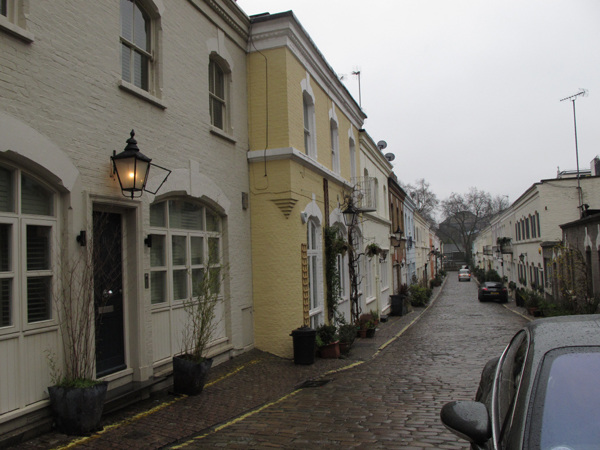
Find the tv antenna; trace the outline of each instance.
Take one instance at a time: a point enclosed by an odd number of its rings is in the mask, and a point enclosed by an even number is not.
[[[360,74],[361,74],[360,70],[354,70],[356,71],[352,71],[352,75],[353,75],[357,76],[358,80],[359,94],[359,107],[362,108],[361,97],[361,81]]]
[[[560,100],[560,102],[568,100],[572,101],[573,114],[574,124],[575,148],[576,152],[577,174],[577,185],[579,196],[579,207],[582,212],[582,194],[580,184],[579,157],[578,159],[578,141],[577,136],[576,115],[575,100],[580,96],[585,98],[588,94],[588,89],[579,88],[579,92],[573,95],[564,98]]]

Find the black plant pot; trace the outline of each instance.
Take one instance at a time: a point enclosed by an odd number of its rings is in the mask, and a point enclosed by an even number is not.
[[[83,388],[56,386],[52,386],[48,388],[55,425],[58,431],[70,435],[88,435],[101,429],[100,424],[104,403],[106,397],[108,382],[102,382],[93,386]]]
[[[173,374],[174,386],[173,388],[175,393],[189,395],[193,396],[201,393],[207,380],[208,374],[213,362],[212,358],[199,362],[195,362],[185,355],[173,357]]]

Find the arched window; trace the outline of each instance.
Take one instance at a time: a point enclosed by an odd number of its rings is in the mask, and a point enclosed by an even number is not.
[[[56,210],[57,195],[48,187],[33,176],[15,167],[0,164],[0,333],[29,328],[31,324],[52,320],[52,296],[54,280],[54,271],[58,240]]]
[[[304,141],[305,153],[309,156],[316,158],[316,147],[315,124],[315,117],[314,102],[308,91],[303,91],[303,106],[304,128]]]
[[[349,145],[350,167],[350,173],[351,179],[355,178],[357,176],[356,169],[356,150],[355,143],[354,139],[350,138],[349,141]]]
[[[340,163],[339,146],[338,127],[337,123],[332,118],[330,121],[330,138],[331,146],[332,168],[333,172],[340,174]]]
[[[169,200],[151,205],[150,212],[150,223],[152,235],[151,260],[151,303],[156,305],[180,302],[193,296],[193,282],[200,280],[206,270],[219,271],[221,267],[222,241],[221,218],[210,209],[195,201],[186,198]]]

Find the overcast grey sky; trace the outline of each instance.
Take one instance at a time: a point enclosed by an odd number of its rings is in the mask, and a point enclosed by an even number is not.
[[[441,201],[453,192],[463,193],[473,186],[496,195],[508,195],[511,203],[535,182],[556,176],[557,170],[575,170],[576,164],[572,102],[559,100],[586,88],[590,96],[576,100],[576,110],[580,168],[588,169],[590,161],[600,153],[600,0],[237,0],[240,7],[249,15],[265,12],[275,13],[292,10],[336,73],[345,76],[344,82],[358,103],[358,79],[350,73],[361,70],[362,108],[368,116],[364,127],[375,141],[384,140],[388,143],[387,151],[395,154],[394,171],[403,183],[425,178]]]

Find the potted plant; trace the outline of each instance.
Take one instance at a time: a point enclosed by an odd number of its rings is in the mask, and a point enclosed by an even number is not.
[[[345,323],[340,325],[338,329],[339,342],[340,350],[341,354],[347,354],[349,351],[357,335],[357,327],[352,324]]]
[[[222,268],[209,266],[202,271],[201,276],[194,280],[192,296],[185,300],[184,307],[187,317],[187,322],[183,332],[183,353],[173,357],[173,388],[175,393],[189,395],[196,395],[201,394],[214,359],[207,357],[206,351],[218,323],[215,319],[217,306],[220,300],[220,291],[223,274]]]
[[[320,358],[339,358],[340,354],[340,350],[336,327],[333,325],[322,325],[317,329],[316,336],[316,341],[319,352]]]
[[[56,303],[60,332],[62,340],[62,359],[47,349],[51,378],[53,385],[48,388],[50,403],[55,425],[58,431],[71,435],[87,435],[100,429],[100,422],[107,391],[108,383],[95,379],[95,315],[93,283],[95,270],[102,270],[102,261],[97,261],[94,265],[92,248],[89,243],[84,247],[79,247],[75,250],[77,254],[71,258],[63,258],[64,262],[58,263],[59,270],[54,296]]]
[[[541,296],[535,291],[526,291],[524,297],[525,306],[529,314],[535,317],[541,316],[540,306],[541,300]]]
[[[381,247],[376,243],[372,243],[367,245],[365,252],[368,257],[372,257],[380,254],[382,251]]]
[[[364,313],[359,318],[359,336],[364,338],[365,337],[370,338],[374,337],[376,326],[375,319],[371,313]]]

